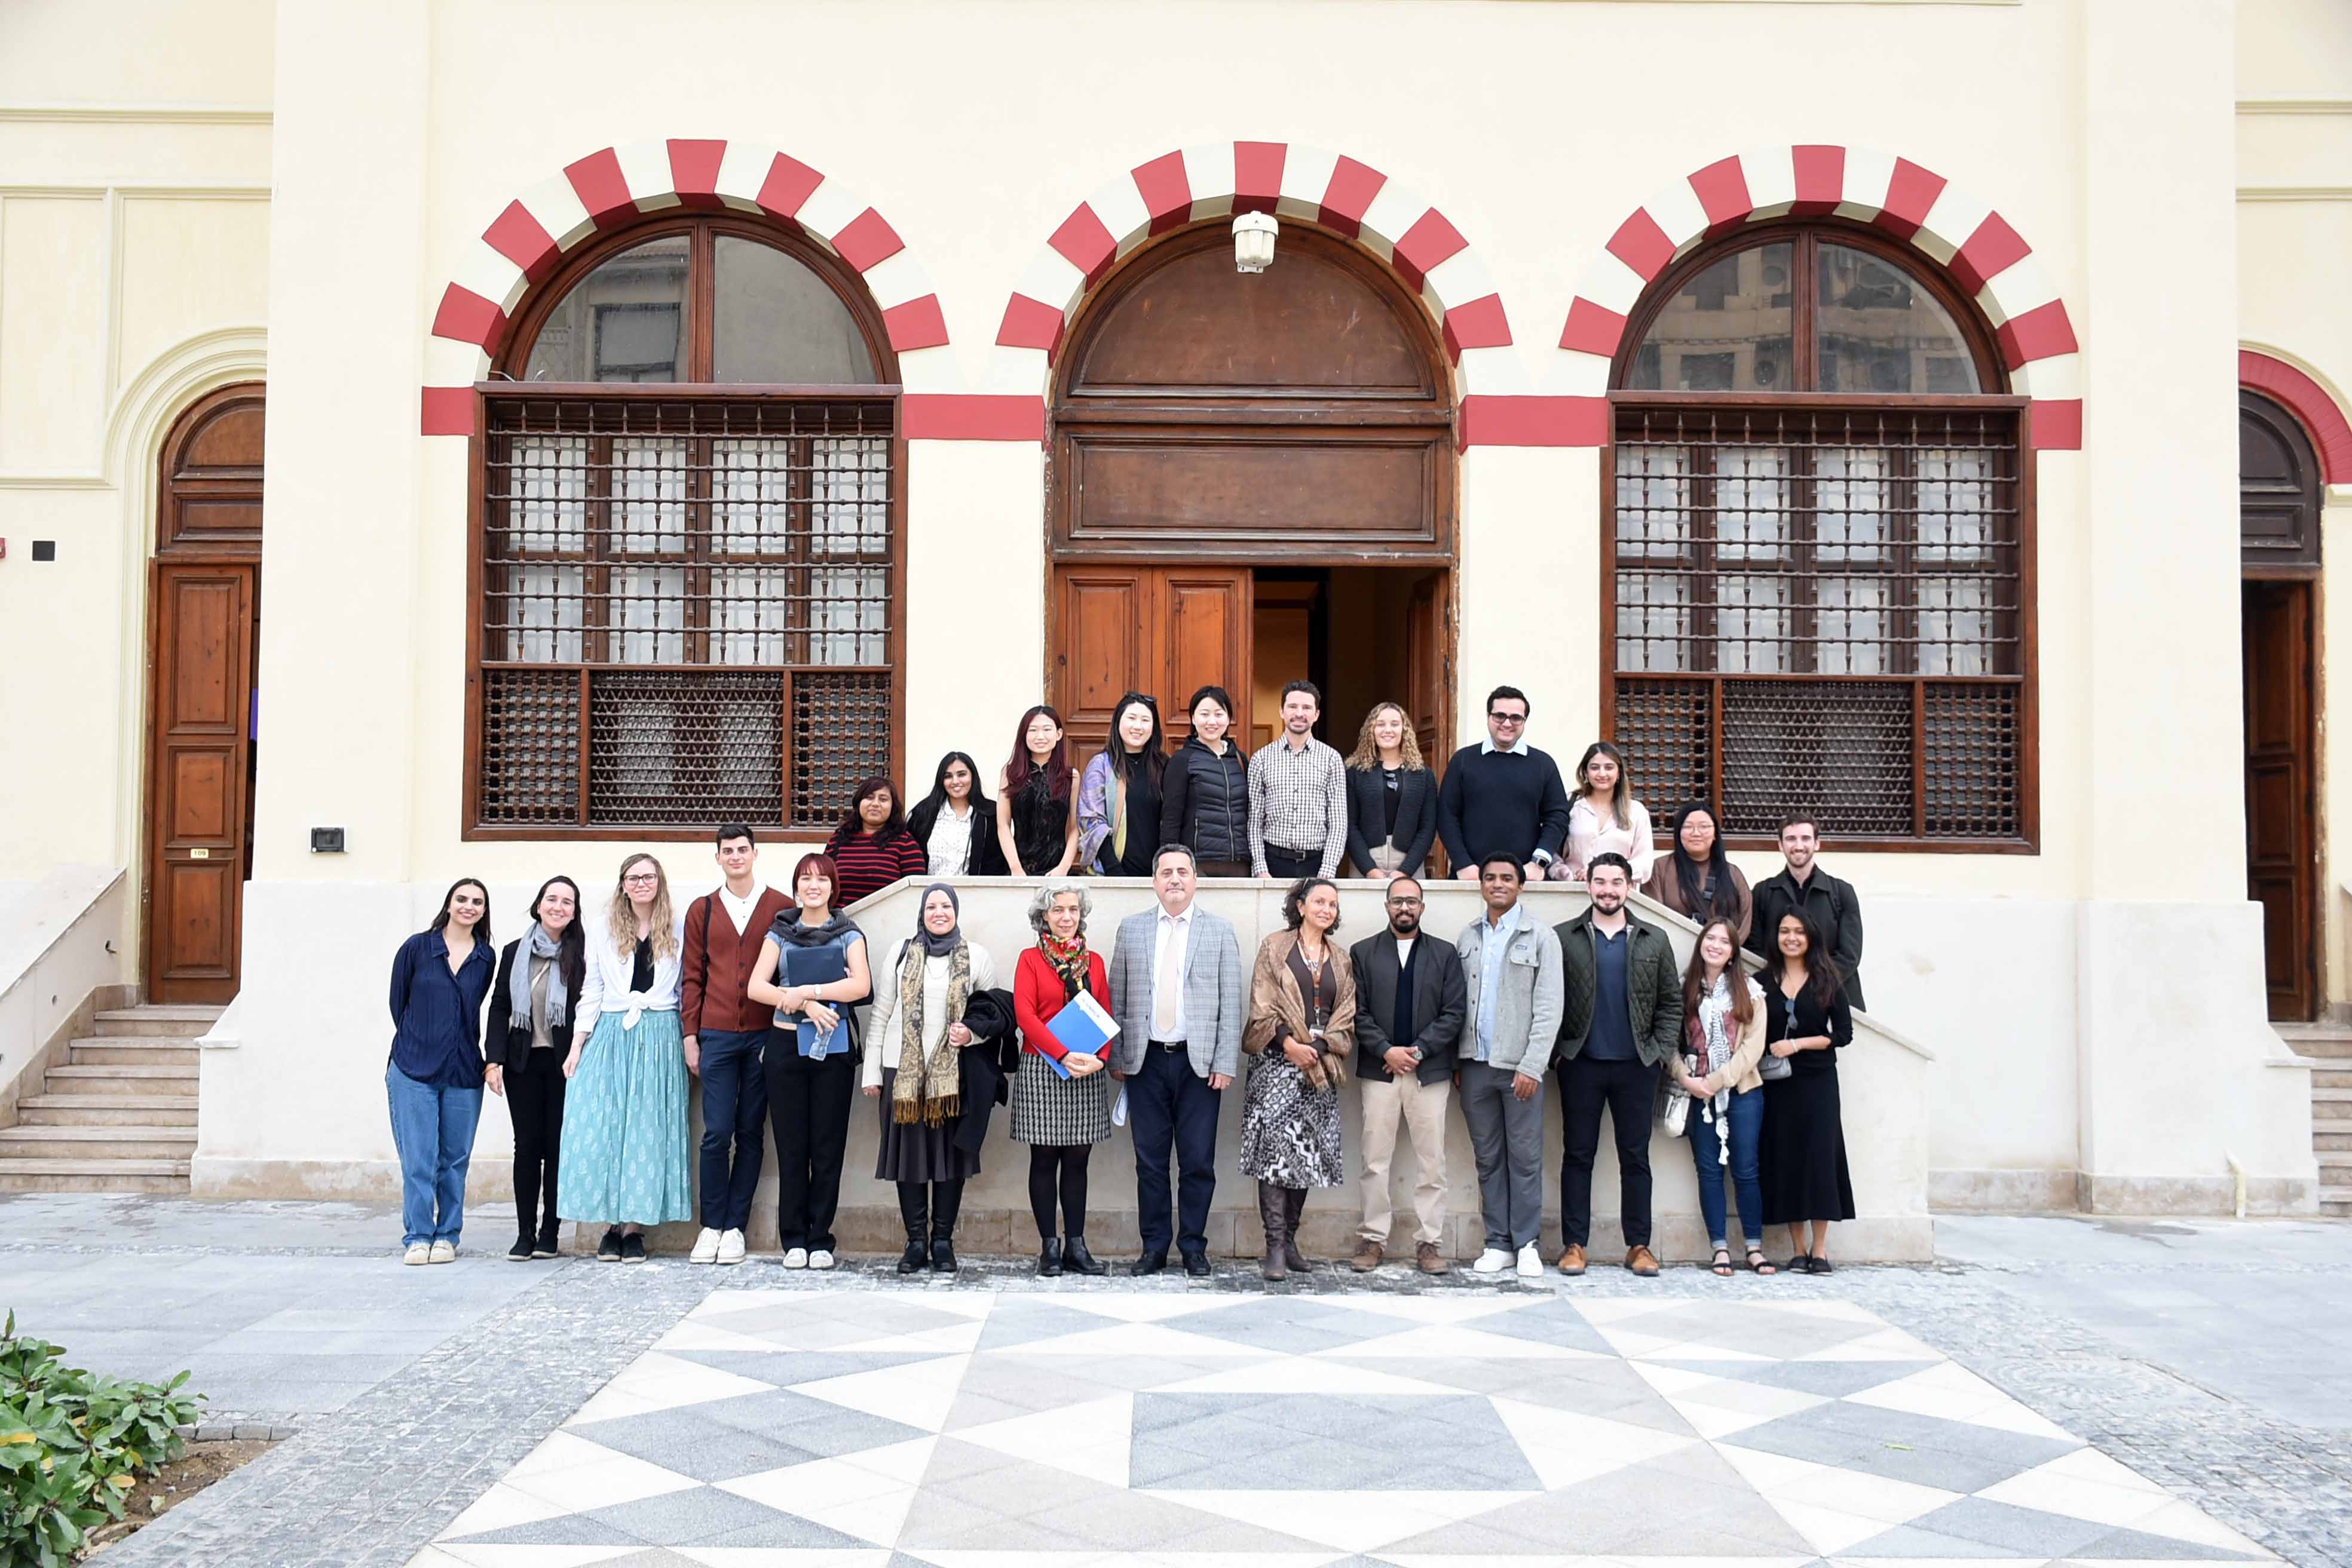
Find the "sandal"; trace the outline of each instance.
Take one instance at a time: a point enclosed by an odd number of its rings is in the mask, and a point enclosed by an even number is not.
[[[1780,1271],[1769,1259],[1761,1248],[1749,1248],[1747,1254],[1747,1266],[1753,1272],[1762,1276],[1775,1275]]]
[[[1734,1272],[1727,1247],[1717,1247],[1714,1250],[1714,1259],[1711,1265],[1712,1273],[1720,1278],[1730,1278]]]

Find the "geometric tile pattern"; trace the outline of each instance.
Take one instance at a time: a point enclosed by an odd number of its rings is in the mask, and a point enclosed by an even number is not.
[[[1495,1568],[1503,1563],[1818,1565],[2219,1563],[2269,1560],[2268,1553],[1859,1307],[1834,1300],[1755,1303],[1538,1292],[1398,1294],[994,1293],[983,1289],[848,1289],[816,1287],[713,1293],[469,1507],[411,1568],[1093,1568],[1116,1563],[1184,1568]]]

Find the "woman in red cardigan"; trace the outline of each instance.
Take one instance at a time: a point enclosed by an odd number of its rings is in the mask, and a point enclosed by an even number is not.
[[[1010,1127],[1013,1139],[1031,1145],[1029,1191],[1042,1247],[1036,1271],[1043,1276],[1105,1274],[1108,1267],[1093,1258],[1085,1241],[1087,1166],[1092,1146],[1111,1135],[1108,1078],[1102,1057],[1066,1051],[1047,1025],[1083,989],[1108,1011],[1109,1003],[1104,959],[1087,945],[1085,929],[1092,900],[1081,884],[1065,878],[1048,878],[1032,898],[1028,914],[1038,942],[1021,955],[1015,969],[1014,1006],[1023,1042],[1023,1064],[1013,1076]],[[1045,1058],[1067,1068],[1066,1079]],[[1055,1224],[1057,1194],[1062,1224]]]
[[[922,878],[928,875],[928,858],[923,845],[907,827],[898,788],[887,776],[875,775],[860,784],[849,808],[827,842],[824,851],[834,858],[841,874],[835,908],[847,907],[906,877]]]

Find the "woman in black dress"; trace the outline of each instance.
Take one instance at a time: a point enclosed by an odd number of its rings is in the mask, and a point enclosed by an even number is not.
[[[1033,877],[1060,877],[1069,872],[1078,850],[1078,828],[1073,805],[1078,781],[1076,770],[1068,763],[1064,728],[1057,711],[1042,704],[1027,710],[1017,731],[1011,759],[1001,775],[996,820],[1000,844],[1013,874]]]
[[[1801,910],[1782,915],[1765,972],[1766,1037],[1769,1054],[1789,1062],[1789,1077],[1764,1081],[1765,1112],[1759,1147],[1764,1224],[1789,1226],[1793,1255],[1787,1272],[1832,1273],[1827,1249],[1830,1224],[1856,1217],[1843,1133],[1835,1054],[1853,1039],[1852,1014],[1819,926]],[[1810,1246],[1802,1230],[1810,1223]]]

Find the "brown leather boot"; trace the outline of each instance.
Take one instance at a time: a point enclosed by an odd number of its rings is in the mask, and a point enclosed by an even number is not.
[[[1563,1275],[1573,1277],[1584,1275],[1587,1266],[1585,1248],[1580,1245],[1570,1245],[1561,1255],[1557,1265]]]
[[[1259,1212],[1265,1239],[1265,1253],[1262,1265],[1262,1277],[1269,1282],[1286,1281],[1288,1271],[1285,1252],[1285,1236],[1287,1215],[1284,1190],[1270,1183],[1259,1182],[1257,1188]]]
[[[1282,1188],[1281,1193],[1286,1205],[1286,1217],[1284,1230],[1284,1250],[1286,1266],[1291,1272],[1311,1272],[1317,1266],[1299,1248],[1297,1238],[1307,1194],[1306,1189]]]
[[[1634,1275],[1643,1278],[1654,1278],[1660,1274],[1660,1265],[1648,1246],[1636,1246],[1629,1249],[1625,1266]]]
[[[1441,1276],[1449,1274],[1451,1266],[1435,1243],[1421,1242],[1416,1246],[1416,1268],[1425,1275]]]
[[[1349,1260],[1349,1268],[1357,1272],[1363,1273],[1376,1270],[1383,1260],[1384,1249],[1381,1243],[1365,1238],[1360,1244],[1358,1250]]]

